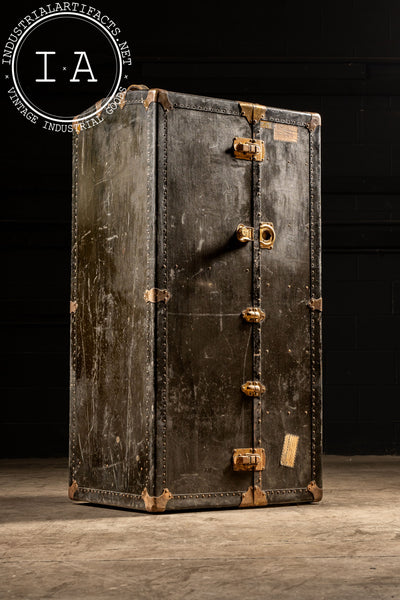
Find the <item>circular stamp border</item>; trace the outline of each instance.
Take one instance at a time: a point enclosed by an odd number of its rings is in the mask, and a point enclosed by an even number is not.
[[[13,82],[15,89],[19,96],[23,100],[27,107],[37,115],[46,120],[62,124],[75,123],[93,118],[111,102],[118,91],[121,81],[123,69],[123,63],[119,47],[116,41],[104,25],[89,15],[67,11],[59,11],[61,12],[48,14],[40,18],[29,26],[20,37],[14,49],[11,62],[11,73]],[[108,38],[111,39],[115,47],[116,55],[118,58],[119,74],[116,79],[116,84],[113,89],[106,102],[102,105],[101,109],[97,108],[94,112],[85,115],[81,117],[75,117],[67,119],[51,117],[42,113],[35,108],[26,100],[25,96],[21,91],[17,83],[18,77],[15,72],[15,60],[19,52],[19,47],[22,41],[28,33],[47,19],[56,18],[61,18],[66,16],[69,17],[79,18],[83,20],[88,20],[98,28],[103,29]]]

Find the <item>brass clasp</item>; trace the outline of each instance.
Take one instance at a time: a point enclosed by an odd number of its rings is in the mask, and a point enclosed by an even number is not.
[[[248,322],[255,323],[253,322],[258,323],[264,320],[265,318],[265,313],[258,307],[249,307],[242,311],[242,315],[244,319]]]
[[[269,222],[260,223],[260,248],[272,249],[276,238],[276,236],[274,228],[273,223]]]
[[[265,148],[263,140],[248,138],[235,137],[233,141],[233,149],[234,157],[237,158],[247,160],[254,160],[260,162],[264,160],[265,152]]]
[[[233,471],[261,471],[265,469],[266,458],[265,455],[265,450],[262,448],[240,448],[234,449],[232,458],[233,466]]]
[[[246,226],[242,224],[238,224],[236,232],[237,238],[240,242],[246,242],[253,241],[254,239],[254,231],[253,227]]]
[[[266,389],[264,385],[261,382],[257,381],[246,381],[245,383],[241,385],[241,389],[243,393],[244,393],[248,396],[254,397],[258,397],[265,393]]]

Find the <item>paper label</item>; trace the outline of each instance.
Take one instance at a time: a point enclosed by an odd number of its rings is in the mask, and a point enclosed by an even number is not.
[[[284,440],[280,463],[282,466],[289,467],[293,468],[294,467],[297,450],[299,440],[299,436],[292,434],[286,434]]]
[[[274,127],[274,140],[278,141],[282,141],[291,142],[297,143],[298,137],[298,127],[296,126],[289,125],[278,123],[276,123]]]

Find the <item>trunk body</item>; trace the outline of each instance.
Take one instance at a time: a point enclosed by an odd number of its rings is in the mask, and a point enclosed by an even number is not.
[[[154,512],[200,507],[247,506],[312,501],[321,499],[321,298],[320,233],[320,123],[318,115],[157,90],[128,91],[121,106],[94,127],[74,131],[74,163],[71,352],[70,498]],[[253,153],[264,145],[264,158]],[[249,241],[239,239],[244,232]]]

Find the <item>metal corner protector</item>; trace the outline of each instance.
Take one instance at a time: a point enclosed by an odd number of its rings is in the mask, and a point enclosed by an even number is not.
[[[145,487],[142,493],[142,498],[144,502],[146,511],[153,513],[160,513],[165,511],[167,504],[173,497],[172,493],[166,488],[164,489],[162,494],[158,497],[154,496],[150,496],[146,488]]]

